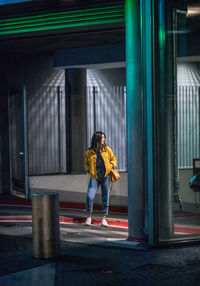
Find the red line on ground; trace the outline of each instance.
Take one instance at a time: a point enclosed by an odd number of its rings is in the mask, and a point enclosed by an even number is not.
[[[85,218],[74,218],[64,217],[60,217],[60,222],[78,223],[85,223]],[[123,221],[117,220],[107,219],[108,225],[113,226],[129,227],[128,226],[128,221]],[[97,225],[101,224],[101,219],[92,219],[92,224],[97,224]]]
[[[191,227],[187,226],[175,225],[174,227],[174,231],[177,232],[181,232],[191,234],[200,234],[200,228],[198,227]],[[15,217],[11,216],[13,217],[0,217],[0,221],[3,222],[16,221],[20,222],[21,221],[25,221],[32,222],[32,217]],[[64,222],[69,223],[81,223],[81,224],[85,223],[85,218],[81,218],[65,217],[60,217],[59,222],[60,220],[60,223]],[[124,227],[128,228],[128,221],[126,220],[119,220],[107,219],[108,223],[109,226],[113,226]],[[100,225],[101,223],[101,219],[92,219],[92,224],[96,225]],[[128,240],[133,241],[139,241],[138,238],[130,237],[129,236]]]
[[[128,229],[128,221],[122,221],[118,220],[120,221],[110,220],[109,219],[107,220],[109,225],[112,226],[112,225],[115,226],[127,227]]]
[[[64,217],[60,217],[59,221],[62,223],[62,222],[71,223],[85,223],[85,218],[80,218]],[[10,221],[27,221],[31,222],[32,220],[32,218],[30,216],[29,218],[25,217],[9,217],[3,218],[5,217],[0,217],[0,221],[5,221],[3,222]],[[108,219],[108,224],[111,226],[117,226],[128,227],[128,221],[124,221]],[[101,224],[101,219],[92,219],[92,224],[96,224],[97,225]]]

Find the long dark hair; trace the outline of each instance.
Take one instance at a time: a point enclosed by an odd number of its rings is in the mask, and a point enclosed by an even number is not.
[[[102,145],[101,142],[102,135],[104,135],[105,139],[106,137],[105,133],[102,132],[102,131],[98,131],[94,133],[91,140],[91,145],[90,149],[92,149],[97,153],[98,151],[99,153],[102,148],[106,146],[106,144]]]

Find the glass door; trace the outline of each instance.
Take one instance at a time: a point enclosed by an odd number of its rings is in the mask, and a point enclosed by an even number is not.
[[[200,121],[200,39],[200,32],[199,28],[200,22],[200,1],[199,4],[193,5],[188,5],[182,9],[177,10],[177,55],[176,67],[177,71],[177,88],[176,107],[177,149],[177,158],[178,188],[177,192],[179,197],[177,197],[179,203],[175,205],[175,234],[179,239],[183,238],[200,238],[200,181],[199,184],[199,188],[192,189],[189,184],[190,180],[195,174],[200,172],[200,168],[195,170],[193,165],[194,159],[200,159],[200,139],[199,135]]]
[[[159,114],[158,133],[158,166],[159,170],[158,189],[158,239],[159,243],[165,243],[177,241],[191,241],[200,238],[200,181],[199,188],[191,189],[190,182],[194,175],[200,173],[200,133],[200,28],[200,4],[190,5],[179,1],[174,4],[173,1],[166,1],[164,6],[164,1],[158,1],[158,5],[162,6],[159,17],[159,57],[160,73],[165,76],[159,75],[161,79],[159,85],[159,92],[157,104]]]
[[[26,133],[26,111],[25,94],[25,90],[23,86],[19,88],[11,89],[9,92],[9,119],[10,141],[10,151],[11,165],[10,170],[11,184],[11,188],[18,191],[22,193],[28,198],[28,184],[27,179],[28,181],[27,160],[27,151],[26,144],[27,146]]]

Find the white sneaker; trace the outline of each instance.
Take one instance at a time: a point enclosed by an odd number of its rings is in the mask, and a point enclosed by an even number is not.
[[[108,227],[108,224],[106,219],[102,219],[101,224],[103,227]]]
[[[85,220],[85,225],[89,226],[90,224],[91,226],[91,217],[87,217],[86,222]]]

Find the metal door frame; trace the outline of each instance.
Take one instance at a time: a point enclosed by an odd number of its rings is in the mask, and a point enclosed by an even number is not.
[[[24,191],[25,197],[26,199],[30,198],[29,188],[28,177],[28,156],[27,133],[27,116],[26,97],[26,90],[25,86],[20,86],[22,87],[13,88],[8,90],[8,104],[9,124],[9,140],[10,168],[10,194],[12,191],[12,165],[11,146],[11,139],[12,141],[10,125],[11,120],[10,105],[11,103],[10,98],[12,95],[12,93],[20,91],[23,95],[23,113],[24,133],[24,178]]]

